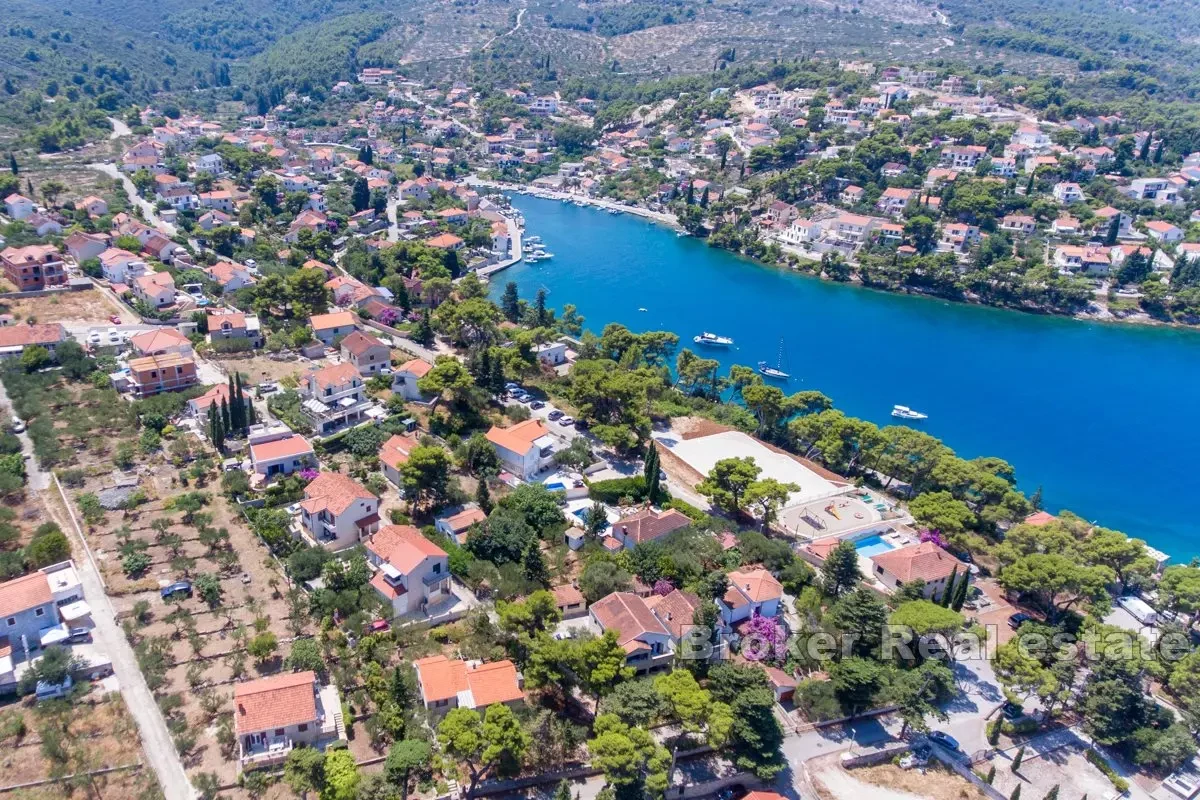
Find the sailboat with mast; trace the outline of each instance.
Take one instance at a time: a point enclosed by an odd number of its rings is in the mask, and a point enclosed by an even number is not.
[[[776,366],[772,367],[765,361],[758,362],[758,370],[760,374],[769,379],[777,380],[787,382],[790,378],[789,372],[784,371],[783,367],[785,363],[784,358],[784,342],[781,337],[777,359]]]

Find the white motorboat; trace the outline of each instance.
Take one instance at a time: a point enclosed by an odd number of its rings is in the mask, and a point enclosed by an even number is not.
[[[782,369],[785,363],[784,352],[784,343],[781,337],[776,366],[772,367],[765,361],[758,362],[758,371],[765,377],[786,382],[790,379],[790,374]]]
[[[553,258],[554,254],[550,252],[544,250],[540,250],[536,252],[536,256],[541,259],[549,259]]]
[[[734,341],[732,338],[719,335],[706,331],[692,338],[697,345],[702,345],[722,347],[728,347],[733,345]]]
[[[928,415],[914,410],[906,406],[900,405],[894,405],[891,415],[897,418],[911,420],[923,420],[928,418]]]
[[[531,264],[538,263],[540,259],[537,255],[531,255],[527,255],[524,259],[525,263]]]

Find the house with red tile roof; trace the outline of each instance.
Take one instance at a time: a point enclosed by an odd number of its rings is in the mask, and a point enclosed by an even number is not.
[[[592,604],[588,612],[596,624],[604,631],[616,631],[618,642],[627,653],[626,664],[641,672],[669,666],[674,657],[671,632],[653,612],[642,597],[629,592],[614,592]]]
[[[322,747],[345,737],[340,698],[335,685],[320,686],[314,671],[304,671],[295,673],[286,673],[238,683],[234,687],[234,717],[240,767],[244,770],[273,766],[282,763],[296,746]]]
[[[333,551],[339,551],[355,545],[378,530],[380,525],[379,498],[352,478],[337,472],[322,472],[304,488],[304,498],[300,503],[302,529],[318,545]]]
[[[30,245],[23,247],[8,247],[0,251],[0,264],[3,268],[5,278],[20,291],[32,291],[63,284],[67,281],[62,254],[55,245]]]
[[[135,335],[128,340],[131,348],[141,356],[149,356],[170,353],[174,353],[185,356],[191,356],[193,351],[190,341],[175,328],[158,328]]]
[[[135,279],[131,286],[135,298],[141,300],[154,309],[159,309],[175,304],[176,289],[173,277],[168,271],[147,273]]]
[[[506,428],[494,426],[486,433],[486,437],[496,448],[498,456],[506,469],[523,479],[528,479],[538,472],[552,465],[557,441],[539,418],[533,418]]]
[[[53,355],[57,346],[69,338],[64,326],[58,323],[40,323],[38,324],[20,324],[0,326],[0,360],[20,356],[26,347],[38,345],[45,348]]]
[[[631,515],[623,518],[613,524],[610,535],[618,541],[627,549],[632,549],[639,544],[660,538],[691,524],[690,518],[674,508],[660,512],[648,507],[642,509]]]
[[[473,525],[481,523],[487,519],[487,514],[480,507],[474,506],[462,509],[453,514],[440,517],[435,520],[435,526],[437,530],[451,538],[459,545],[465,544],[468,532]]]
[[[191,415],[200,418],[206,418],[209,407],[215,403],[219,407],[223,400],[227,405],[230,401],[229,386],[225,383],[219,383],[211,387],[203,394],[188,401],[188,410]]]
[[[401,395],[405,400],[412,402],[427,402],[428,398],[420,392],[417,382],[433,369],[433,365],[421,358],[414,358],[401,365],[394,371],[391,389],[393,393]]]
[[[378,570],[370,582],[375,591],[391,606],[393,617],[425,613],[455,599],[452,589],[447,554],[444,550],[423,536],[417,528],[407,525],[389,525],[381,528],[364,542],[368,561]]]
[[[652,594],[643,600],[654,614],[669,631],[676,646],[684,635],[693,627],[696,612],[703,603],[697,595],[676,589],[665,595]]]
[[[378,453],[383,474],[395,485],[400,488],[402,480],[400,470],[403,464],[407,462],[410,452],[418,443],[415,437],[406,435],[395,434],[382,444]]]
[[[253,472],[268,478],[277,475],[285,475],[300,471],[316,463],[315,455],[311,445],[304,437],[284,429],[279,432],[272,432],[257,441],[254,433],[251,434],[249,448]]]
[[[728,627],[755,616],[774,617],[778,615],[783,592],[782,586],[768,570],[761,568],[750,570],[735,570],[728,573],[728,587],[724,595],[716,600],[721,619]]]
[[[335,341],[347,335],[357,329],[357,318],[351,311],[339,311],[333,313],[313,315],[310,318],[310,327],[315,337],[326,345],[331,346]]]
[[[136,397],[146,397],[165,392],[181,391],[195,385],[198,379],[196,363],[191,355],[181,355],[177,351],[131,359],[127,363],[128,371],[128,380]]]
[[[428,246],[440,249],[456,251],[462,249],[465,245],[464,240],[459,237],[449,233],[441,233],[423,242]]]
[[[584,616],[587,612],[587,604],[586,599],[578,587],[573,584],[564,584],[552,588],[551,592],[555,599],[556,606],[565,620]]]
[[[381,373],[384,368],[390,368],[391,349],[380,339],[372,335],[356,330],[342,339],[340,348],[343,361],[354,365],[362,377],[370,377]]]
[[[512,706],[524,703],[523,678],[510,660],[492,662],[470,661],[448,658],[441,654],[413,661],[418,687],[425,708],[439,715],[457,707],[482,710],[496,703]]]
[[[948,578],[956,572],[959,576],[970,574],[968,566],[930,540],[871,556],[873,578],[889,590],[894,590],[902,584],[918,580],[925,581],[924,597],[930,598],[941,593],[945,589]]]

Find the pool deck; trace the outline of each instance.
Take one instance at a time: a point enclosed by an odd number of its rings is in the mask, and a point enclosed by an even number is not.
[[[883,521],[883,514],[872,505],[868,505],[855,495],[841,495],[785,508],[780,512],[778,521],[787,531],[803,538],[811,539],[843,534],[870,523]]]

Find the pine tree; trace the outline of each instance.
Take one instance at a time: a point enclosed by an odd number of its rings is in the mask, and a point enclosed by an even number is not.
[[[940,600],[940,604],[944,607],[948,607],[956,591],[956,581],[958,573],[957,567],[954,567],[945,587]]]
[[[492,373],[490,353],[488,348],[482,348],[478,353],[477,358],[473,372],[476,385],[485,388],[489,386]]]
[[[413,333],[414,340],[424,346],[430,345],[434,340],[434,334],[428,308],[422,314]]]
[[[488,485],[486,479],[481,478],[478,483],[475,495],[475,500],[480,509],[486,514],[489,514],[493,506]]]
[[[352,192],[352,202],[355,212],[360,212],[366,209],[370,204],[370,194],[367,179],[358,176],[353,185]]]
[[[505,317],[509,322],[515,323],[519,321],[520,313],[520,309],[518,287],[515,281],[509,281],[506,285],[502,298],[501,305],[502,310]]]
[[[538,290],[535,301],[536,319],[536,325],[543,328],[549,324],[549,316],[546,303],[547,295],[547,290],[543,288]]]
[[[490,388],[495,394],[500,394],[504,391],[505,381],[503,361],[498,356],[492,359],[491,365]]]
[[[1018,749],[1018,750],[1011,764],[1011,769],[1014,773],[1018,771],[1022,762],[1025,750],[1024,745]]]

